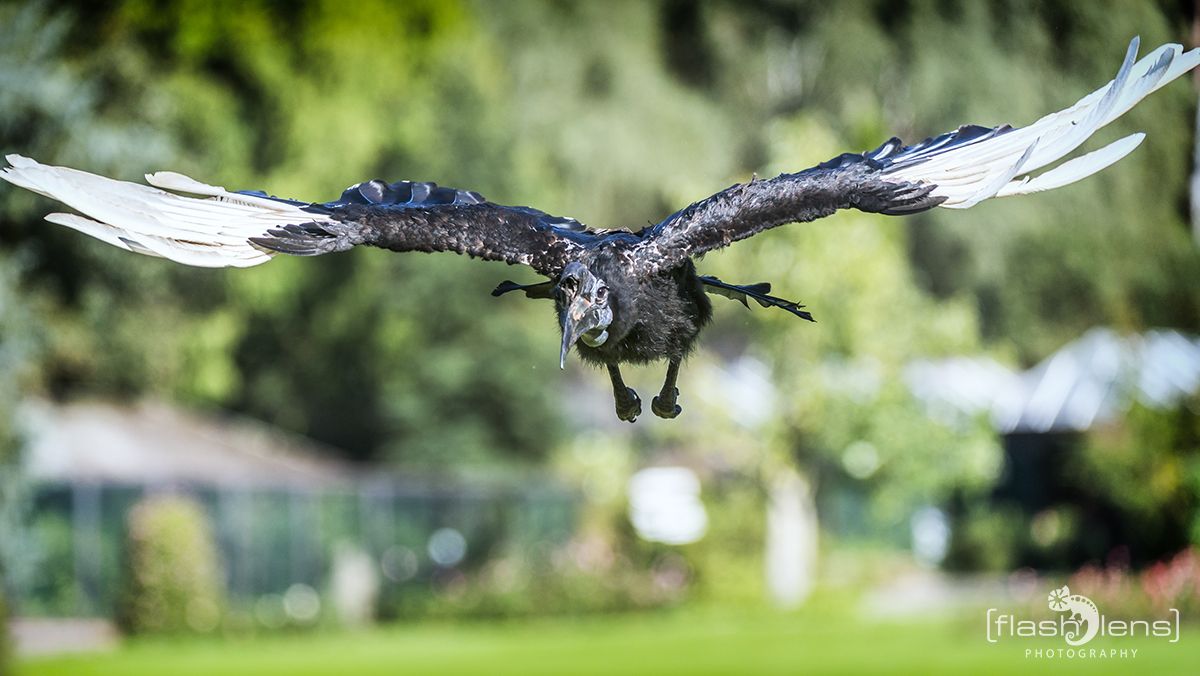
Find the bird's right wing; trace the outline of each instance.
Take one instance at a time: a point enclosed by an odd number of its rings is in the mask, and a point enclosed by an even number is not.
[[[271,197],[259,192],[231,192],[170,171],[146,175],[151,186],[116,180],[69,168],[44,165],[23,156],[8,155],[9,166],[0,171],[1,179],[64,203],[84,214],[52,213],[45,218],[129,251],[167,258],[183,264],[205,267],[247,267],[264,263],[277,253],[309,256],[345,250],[357,245],[369,245],[397,251],[450,252],[526,266],[552,277],[596,234],[573,219],[556,217],[531,208],[497,205],[472,192],[442,187],[432,183],[368,181],[349,187],[338,200],[317,204]]]
[[[647,274],[672,269],[688,259],[786,223],[811,221],[848,208],[891,215],[909,214],[937,207],[964,209],[990,198],[1031,193],[1057,188],[1082,179],[1118,161],[1139,145],[1145,135],[1135,133],[1100,149],[1065,162],[1033,178],[1028,174],[1058,161],[1084,143],[1095,132],[1131,108],[1144,97],[1200,64],[1200,50],[1183,51],[1180,45],[1166,44],[1135,63],[1139,41],[1133,38],[1116,78],[1069,108],[1044,117],[1024,128],[967,126],[907,147],[896,137],[867,153],[848,153],[801,172],[736,185],[678,211],[644,232],[637,253],[639,267]]]

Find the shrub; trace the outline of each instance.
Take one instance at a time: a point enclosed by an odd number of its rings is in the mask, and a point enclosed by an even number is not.
[[[127,571],[120,618],[123,628],[133,633],[171,633],[212,631],[218,625],[223,605],[223,584],[217,552],[208,520],[202,508],[193,500],[178,496],[153,496],[144,499],[132,508],[128,516]]]
[[[388,585],[383,589],[381,612],[385,619],[474,618],[502,618],[620,612],[664,607],[680,600],[684,589],[673,581],[679,578],[677,561],[665,560],[648,567],[640,567],[610,548],[610,543],[588,538],[578,538],[559,548],[533,554],[512,553],[494,559],[480,568],[466,571],[452,569],[438,570],[429,577],[406,584]]]
[[[981,571],[998,572],[1011,570],[1018,552],[1026,547],[1027,521],[1018,508],[1008,505],[999,505],[992,507],[973,505],[963,514],[957,517],[943,565],[949,571]]]

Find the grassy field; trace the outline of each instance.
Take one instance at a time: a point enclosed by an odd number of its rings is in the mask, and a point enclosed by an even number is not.
[[[1088,647],[1138,649],[1136,659],[1040,659],[1024,657],[1025,648],[1066,648],[1062,641],[1010,639],[1008,643],[988,644],[983,635],[983,617],[968,616],[961,620],[871,623],[813,613],[800,615],[753,611],[688,610],[653,614],[493,623],[399,625],[355,633],[292,634],[247,640],[210,639],[134,641],[111,653],[26,660],[16,673],[37,676],[242,674],[298,676],[336,674],[363,676],[375,674],[657,674],[716,674],[989,673],[1166,674],[1196,674],[1200,659],[1200,642],[1192,637],[1200,627],[1184,627],[1181,642],[1172,645],[1160,639],[1095,639]]]

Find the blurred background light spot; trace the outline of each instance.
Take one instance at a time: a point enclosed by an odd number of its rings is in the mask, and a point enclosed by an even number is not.
[[[311,586],[301,583],[290,585],[283,597],[283,607],[288,618],[295,622],[303,624],[311,623],[316,620],[320,612],[321,604],[319,595]]]
[[[190,600],[187,605],[186,612],[186,620],[188,625],[192,630],[203,633],[210,632],[217,628],[220,620],[220,610],[216,603],[205,597],[198,597]]]
[[[706,512],[700,498],[700,481],[692,470],[682,467],[657,467],[640,470],[631,479],[629,485],[630,518],[639,536],[645,540],[678,545],[697,541],[703,537],[707,529],[708,521]]]
[[[256,602],[254,608],[254,617],[257,624],[266,629],[278,629],[285,624],[286,619],[281,594],[268,594],[260,597]]]
[[[844,451],[841,459],[844,469],[855,479],[863,480],[872,476],[879,468],[881,463],[878,452],[874,445],[860,440],[849,445]]]
[[[1051,509],[1046,509],[1035,515],[1031,521],[1030,528],[1030,536],[1035,543],[1044,548],[1052,546],[1059,541],[1064,531],[1062,515],[1057,510]]]
[[[430,536],[427,548],[429,556],[440,567],[451,567],[462,561],[467,551],[467,542],[463,535],[458,531],[452,528],[440,528]]]
[[[408,547],[395,545],[386,549],[381,558],[380,566],[384,576],[394,582],[404,582],[413,578],[419,570],[419,562],[416,553]]]

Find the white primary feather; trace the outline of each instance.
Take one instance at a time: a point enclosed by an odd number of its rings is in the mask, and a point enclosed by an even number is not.
[[[988,198],[1024,194],[1057,188],[1085,178],[1115,163],[1134,149],[1145,136],[1141,133],[1130,135],[1103,148],[1074,159],[1036,177],[1027,174],[1061,159],[1081,145],[1098,130],[1127,111],[1146,96],[1200,64],[1200,49],[1183,52],[1181,45],[1165,44],[1135,63],[1139,41],[1136,36],[1130,44],[1121,68],[1112,82],[1085,97],[1069,108],[1046,116],[1028,126],[956,146],[930,148],[884,171],[888,178],[937,185],[931,195],[947,198],[940,206],[951,208],[968,208]]]
[[[45,220],[69,227],[128,251],[162,257],[184,264],[203,267],[248,267],[266,262],[275,254],[253,245],[247,239],[267,235],[267,230],[285,225],[327,220],[284,202],[230,192],[221,187],[208,185],[174,172],[161,172],[145,176],[154,187],[112,179],[69,168],[44,165],[20,155],[7,155],[10,166],[0,170],[0,179],[60,201],[87,216],[52,212]],[[195,197],[176,194],[159,188],[205,196]]]

